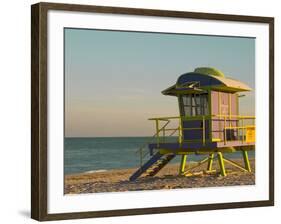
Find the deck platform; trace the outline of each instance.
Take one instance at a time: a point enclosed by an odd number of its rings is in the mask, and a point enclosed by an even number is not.
[[[222,142],[207,142],[204,144],[201,142],[184,142],[180,144],[181,143],[173,142],[169,143],[169,142],[165,143],[161,143],[157,144],[158,143],[152,143],[148,145],[151,154],[153,154],[154,149],[155,150],[164,150],[176,153],[179,152],[195,152],[199,151],[202,152],[207,151],[205,152],[215,151],[219,152],[220,151],[229,151],[229,148],[235,148],[233,149],[237,151],[244,150],[249,150],[254,149],[255,143],[251,143],[243,142],[242,144],[242,142],[238,140],[236,141],[230,141],[226,143]]]

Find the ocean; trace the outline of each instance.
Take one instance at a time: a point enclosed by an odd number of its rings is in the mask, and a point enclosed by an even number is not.
[[[114,169],[122,169],[139,167],[139,155],[137,152],[138,149],[149,141],[151,137],[98,137],[94,138],[65,138],[64,143],[64,170],[65,174],[71,174],[87,172],[96,172]],[[188,157],[188,161],[197,161],[201,160],[204,156],[197,156],[191,155]],[[241,153],[224,153],[229,158],[236,158],[241,157]],[[180,156],[178,156],[170,162],[175,163],[180,162]],[[254,151],[249,152],[249,157],[254,157]],[[143,151],[149,151],[146,147]]]

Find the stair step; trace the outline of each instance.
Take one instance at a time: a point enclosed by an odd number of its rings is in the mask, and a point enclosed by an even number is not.
[[[143,174],[146,174],[146,176],[153,176],[157,174],[169,161],[175,157],[175,154],[162,155],[158,152],[159,153],[154,154],[146,163],[133,174],[130,178],[131,181],[135,180],[140,176]]]
[[[149,173],[154,171],[154,169],[148,169],[144,172]]]

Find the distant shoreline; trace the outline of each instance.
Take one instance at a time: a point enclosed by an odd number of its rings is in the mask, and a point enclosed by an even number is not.
[[[121,171],[132,170],[132,172],[136,170],[137,169],[139,168],[137,167],[130,167],[128,168],[117,168],[113,169],[115,168],[105,169],[95,169],[82,172],[70,173],[65,174],[66,177],[79,176],[88,175],[86,174],[100,173],[113,172],[117,171]],[[197,163],[197,161],[188,161],[189,164],[193,164]],[[172,166],[174,165],[179,166],[179,164],[177,163],[174,163],[169,165],[169,166],[172,165]]]
[[[72,137],[64,136],[64,138],[151,138],[151,136],[104,136],[88,137],[78,137],[80,136]],[[176,138],[178,137],[172,136],[170,137]]]
[[[132,183],[128,180],[130,176],[137,168],[123,169],[100,171],[97,172],[93,171],[76,174],[65,175],[65,188],[64,190],[65,194],[95,193],[102,192],[118,192],[131,191],[148,190],[171,189],[185,188],[208,187],[226,186],[245,185],[255,185],[255,163],[254,159],[250,159],[252,169],[252,173],[244,172],[232,166],[226,165],[227,170],[230,172],[226,177],[221,177],[219,173],[211,174],[203,174],[198,176],[186,177],[181,177],[177,175],[178,171],[178,164],[169,164],[154,177],[142,177]],[[235,159],[236,162],[243,164],[242,159]],[[218,169],[218,164],[215,161],[214,168]]]

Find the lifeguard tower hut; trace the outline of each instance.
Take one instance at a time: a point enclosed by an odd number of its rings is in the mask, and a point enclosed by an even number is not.
[[[213,160],[217,159],[220,169],[219,173],[223,176],[228,175],[224,164],[228,163],[246,172],[251,172],[250,163],[248,157],[248,151],[255,149],[255,116],[243,116],[239,115],[239,98],[245,95],[238,95],[242,92],[252,90],[245,84],[231,78],[226,78],[222,72],[213,68],[200,67],[195,69],[194,72],[185,73],[178,78],[176,84],[162,91],[162,94],[177,97],[179,106],[179,112],[180,116],[170,117],[152,118],[148,119],[155,122],[156,130],[151,142],[139,149],[140,159],[140,167],[130,178],[131,182],[142,176],[154,176],[168,163],[177,155],[181,155],[181,161],[179,169],[179,175],[189,176],[194,175],[193,170],[206,164],[205,168],[200,173],[210,173],[218,171],[212,169]],[[225,152],[240,152],[244,160],[244,164],[242,165],[224,157]],[[198,155],[206,155],[206,157],[195,165],[191,166],[186,169],[187,156],[191,154]],[[147,162],[143,159],[148,156]]]

